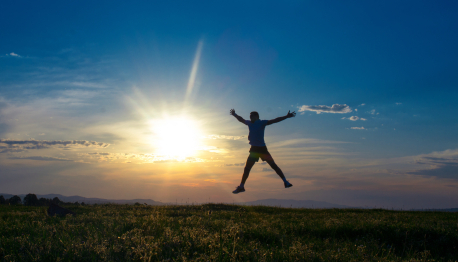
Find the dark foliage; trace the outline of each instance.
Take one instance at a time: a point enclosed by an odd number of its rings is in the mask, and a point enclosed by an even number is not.
[[[77,215],[73,212],[54,203],[51,203],[47,211],[48,215],[51,216],[56,216],[54,215],[60,216],[62,217],[67,215],[70,214],[74,216],[76,216]]]
[[[39,206],[40,204],[38,199],[36,195],[30,193],[26,195],[23,200],[23,204],[27,206]]]
[[[8,200],[8,201],[10,205],[18,205],[22,204],[22,201],[20,197],[16,195],[15,195]]]
[[[44,198],[40,198],[39,201],[39,205],[42,206],[50,206],[48,205],[52,202],[50,201],[52,200]]]
[[[59,204],[64,202],[60,201],[60,200],[58,197],[54,197],[52,200],[53,203],[58,205]]]

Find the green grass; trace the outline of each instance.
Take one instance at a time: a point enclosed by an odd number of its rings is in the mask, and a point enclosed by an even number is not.
[[[45,207],[0,206],[0,261],[274,261],[458,261],[458,213],[347,209],[296,209],[265,207],[251,207],[217,204],[191,206],[154,206],[108,205],[67,207],[77,213],[76,217],[47,217]]]

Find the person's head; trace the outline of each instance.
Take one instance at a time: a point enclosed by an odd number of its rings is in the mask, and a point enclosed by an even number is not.
[[[259,115],[258,112],[254,111],[250,113],[250,118],[251,122],[254,122],[259,119]]]

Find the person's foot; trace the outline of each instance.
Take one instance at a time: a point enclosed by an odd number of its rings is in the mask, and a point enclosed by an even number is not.
[[[232,192],[233,194],[237,194],[242,192],[246,192],[245,191],[244,187],[239,186],[235,188],[237,189]]]
[[[293,186],[290,182],[289,184],[289,181],[288,181],[284,182],[284,184],[285,188],[289,188]]]

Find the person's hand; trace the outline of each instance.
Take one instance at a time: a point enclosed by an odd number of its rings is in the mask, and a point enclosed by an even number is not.
[[[289,110],[286,116],[288,118],[295,117],[296,114],[295,111],[291,112]]]
[[[234,109],[231,109],[230,111],[230,115],[235,116],[236,114]]]

